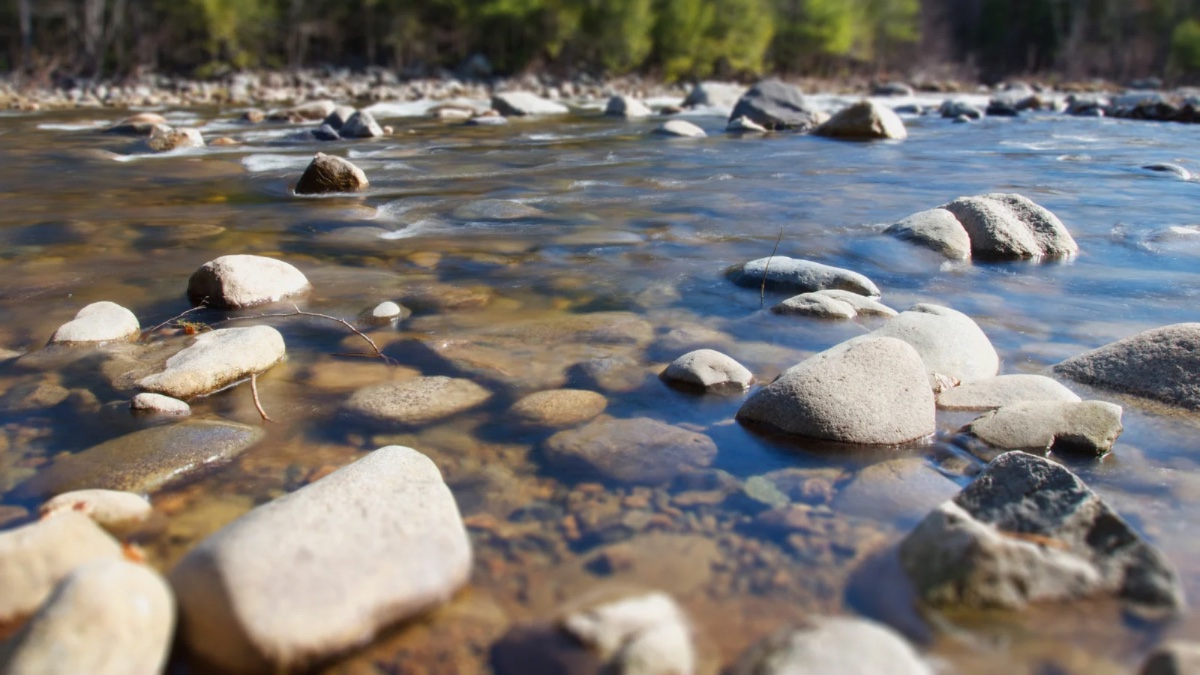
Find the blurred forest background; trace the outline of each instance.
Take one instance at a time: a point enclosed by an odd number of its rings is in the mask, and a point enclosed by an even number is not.
[[[149,71],[211,76],[242,68],[286,69],[319,66],[392,68],[407,76],[429,75],[459,66],[481,53],[499,74],[541,71],[603,75],[643,73],[671,80],[708,77],[748,77],[766,72],[832,77],[849,75],[902,76],[924,67],[988,81],[1014,75],[1052,75],[1063,78],[1164,76],[1177,82],[1200,76],[1200,0],[0,0],[0,71],[21,72],[43,78],[56,76],[117,77]]]

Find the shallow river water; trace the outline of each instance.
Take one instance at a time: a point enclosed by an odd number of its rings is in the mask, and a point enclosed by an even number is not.
[[[897,625],[953,673],[1126,673],[1164,636],[1200,637],[1200,620],[1189,614],[1169,624],[1136,622],[1105,603],[1042,608],[1025,614],[916,614],[886,552],[933,504],[918,488],[847,490],[865,468],[895,458],[915,458],[963,485],[983,462],[954,444],[954,432],[973,415],[939,413],[939,436],[910,447],[851,451],[754,433],[732,421],[744,395],[698,396],[666,387],[656,376],[674,358],[696,347],[714,347],[741,361],[762,383],[813,353],[878,326],[874,319],[841,323],[769,313],[785,295],[737,287],[723,277],[727,266],[777,253],[853,269],[875,280],[892,308],[928,301],[964,311],[979,323],[1002,356],[1001,373],[1038,373],[1074,354],[1152,327],[1200,319],[1200,184],[1138,168],[1167,161],[1200,171],[1200,127],[1038,114],[959,125],[934,117],[908,118],[908,141],[859,144],[798,135],[726,136],[722,116],[690,115],[711,137],[673,140],[647,135],[657,122],[619,121],[588,113],[476,128],[396,115],[414,108],[377,108],[390,138],[326,143],[291,139],[298,127],[238,124],[239,109],[164,111],[173,122],[199,124],[207,139],[230,134],[242,145],[130,157],[136,141],[96,132],[125,113],[95,110],[0,116],[0,348],[33,353],[84,304],[106,299],[130,308],[147,328],[187,310],[187,277],[220,254],[250,253],[282,258],[302,269],[315,287],[300,308],[351,319],[383,300],[398,300],[415,310],[411,318],[369,333],[395,364],[359,355],[370,348],[336,323],[299,318],[270,319],[285,336],[289,359],[259,379],[260,398],[274,422],[262,424],[246,385],[193,402],[193,416],[263,425],[267,438],[232,463],[151,496],[162,520],[139,539],[151,563],[165,571],[195,542],[260,503],[295,489],[383,444],[407,444],[434,458],[454,491],[476,547],[473,582],[451,605],[327,666],[334,673],[485,672],[492,644],[516,623],[545,618],[573,599],[611,583],[663,589],[678,599],[695,623],[707,669],[731,663],[749,643],[813,611],[859,613]],[[0,522],[23,523],[38,506],[16,487],[55,459],[156,422],[132,418],[101,362],[20,359],[0,364]],[[1200,419],[1120,399],[1126,431],[1108,457],[1068,465],[1175,562],[1191,598],[1200,597]],[[550,433],[516,425],[506,410],[522,394],[563,386],[600,391],[611,417],[647,417],[708,434],[720,451],[706,476],[651,487],[623,484],[545,463],[540,448]],[[998,191],[1022,193],[1058,214],[1081,246],[1079,258],[1065,263],[955,263],[881,234],[887,224],[958,197]],[[364,428],[338,411],[355,388],[417,374],[471,377],[495,394],[484,408],[396,434]],[[372,187],[358,197],[296,198],[289,189],[317,150],[350,158],[367,173]],[[763,526],[763,473],[810,482],[793,500],[811,507],[807,523]],[[595,313],[628,332],[612,337],[579,317]],[[37,386],[71,392],[48,405],[29,402]],[[209,324],[225,315],[205,310],[187,318]],[[1068,383],[1080,395],[1118,400]],[[174,672],[193,670],[179,655]]]

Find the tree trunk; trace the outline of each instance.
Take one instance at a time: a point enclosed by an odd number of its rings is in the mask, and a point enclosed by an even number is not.
[[[18,0],[19,27],[21,47],[21,63],[22,67],[27,69],[32,66],[32,13],[30,0]]]

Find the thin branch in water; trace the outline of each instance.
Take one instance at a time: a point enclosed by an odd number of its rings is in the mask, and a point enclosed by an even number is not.
[[[782,238],[783,228],[781,227],[772,252],[764,266],[764,272],[761,286],[760,287],[760,309],[765,305],[765,290],[771,259],[775,256]]]
[[[286,318],[298,316],[304,316],[323,319],[339,323],[367,342],[374,352],[374,356],[384,360],[385,362],[392,363],[392,359],[383,354],[377,345],[372,339],[349,322],[343,319],[329,315],[300,310],[297,305],[293,304],[294,312],[288,313],[266,313],[250,316],[230,317],[214,323],[221,323],[262,318]]]
[[[208,297],[205,297],[197,306],[187,310],[153,327],[142,332],[138,338],[138,342],[150,335],[170,324],[177,321],[182,318],[207,307]]]
[[[257,374],[252,372],[250,383],[254,404],[263,421],[269,422],[273,422],[273,421],[264,410],[261,403],[257,387]]]

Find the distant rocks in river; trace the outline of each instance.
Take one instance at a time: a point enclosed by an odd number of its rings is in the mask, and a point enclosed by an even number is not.
[[[342,158],[321,153],[317,153],[302,175],[295,188],[295,194],[300,195],[358,192],[367,188],[369,183],[363,171],[351,162]]]
[[[608,101],[605,108],[604,115],[628,118],[635,118],[646,117],[652,115],[653,111],[639,100],[629,96],[612,96]]]
[[[1183,590],[1177,573],[1163,553],[1149,544],[1067,468],[1038,456],[1018,451],[999,455],[965,490],[930,513],[900,544],[900,560],[921,601],[933,606],[1020,609],[1033,602],[1073,600],[1110,593],[1142,609],[1175,612],[1183,607]]]
[[[1101,456],[1109,452],[1123,429],[1121,421],[1122,411],[1121,406],[1101,401],[1025,401],[1005,405],[989,412],[964,427],[963,431],[977,438],[992,447],[1004,450],[1020,450],[1041,454],[1053,451],[1057,454],[1078,454],[1092,456]]]
[[[141,390],[185,400],[213,393],[235,383],[267,371],[283,359],[286,351],[282,335],[274,327],[257,326],[221,329],[194,336],[190,345],[167,360],[161,371],[138,380],[137,385]]]
[[[789,130],[807,131],[818,125],[818,116],[807,104],[799,88],[775,79],[767,79],[759,82],[739,99],[730,115],[729,121],[743,116],[769,130]]]
[[[856,272],[811,261],[783,256],[770,256],[734,266],[727,271],[728,278],[739,286],[758,288],[765,282],[766,288],[797,292],[811,292],[830,289],[844,290],[870,297],[879,297],[881,293],[878,288],[870,279]]]
[[[341,127],[337,128],[339,135],[344,138],[371,138],[385,136],[384,131],[368,111],[356,111],[347,119]]]
[[[227,255],[209,261],[196,270],[189,279],[187,294],[192,303],[196,305],[202,304],[217,309],[237,309],[261,305],[300,295],[310,290],[311,286],[303,273],[290,264],[280,260],[254,255]]]
[[[734,107],[745,92],[745,87],[734,83],[729,83],[709,81],[703,81],[694,85],[692,89],[682,103],[683,108],[709,107],[724,109],[730,109]]]
[[[50,340],[50,344],[91,344],[132,339],[140,335],[140,325],[136,316],[129,310],[113,302],[101,301],[90,304],[79,310],[74,319],[58,328]]]
[[[1088,385],[1145,398],[1194,411],[1200,411],[1200,323],[1180,323],[1149,330],[1068,359],[1053,368],[1057,374]]]
[[[663,380],[680,386],[696,388],[706,391],[743,391],[753,383],[754,379],[750,371],[731,357],[711,349],[701,349],[686,353],[673,361],[661,374]]]
[[[149,136],[156,127],[168,125],[167,119],[156,113],[142,112],[126,118],[109,127],[105,131],[109,133],[126,135]]]
[[[996,193],[975,197],[962,197],[935,209],[915,214],[888,228],[887,233],[939,252],[953,259],[1017,259],[1066,258],[1078,254],[1078,246],[1064,225],[1054,214],[1021,195]]]
[[[322,126],[327,125],[336,132],[341,130],[352,116],[358,112],[356,109],[350,106],[340,105],[334,108],[322,121]],[[372,117],[371,122],[375,122]]]
[[[166,152],[179,149],[192,148],[205,148],[205,142],[199,130],[194,128],[172,127],[165,125],[155,125],[146,142],[146,147],[155,152]]]
[[[903,637],[887,626],[860,618],[811,616],[801,625],[780,630],[761,641],[742,654],[729,671],[729,675],[823,675],[844,674],[933,675],[934,671]]]
[[[272,672],[305,669],[329,657],[365,643],[386,628],[444,604],[469,580],[472,558],[471,546],[454,498],[437,467],[424,455],[408,447],[390,446],[379,449],[316,482],[255,509],[200,543],[168,575],[180,606],[182,643],[203,661],[221,672]]]
[[[543,451],[547,460],[558,467],[590,478],[649,485],[665,483],[684,471],[710,466],[717,454],[717,446],[709,436],[647,418],[620,419],[600,417],[583,426],[559,432],[547,440]]]
[[[522,116],[564,114],[570,111],[565,105],[546,99],[529,92],[519,92],[505,92],[494,94],[492,98],[492,107],[504,116]]]
[[[674,119],[666,122],[655,129],[654,133],[658,135],[672,137],[697,138],[705,137],[707,135],[703,129],[692,123],[685,120]]]
[[[892,109],[869,100],[864,100],[834,114],[830,119],[814,129],[813,133],[820,136],[857,140],[871,140],[875,139],[902,140],[907,138],[908,134],[903,122]]]
[[[809,316],[822,319],[845,320],[853,319],[861,315],[868,316],[894,316],[898,313],[893,309],[869,297],[848,291],[836,289],[827,289],[794,296],[772,307],[771,311],[776,314]]]

